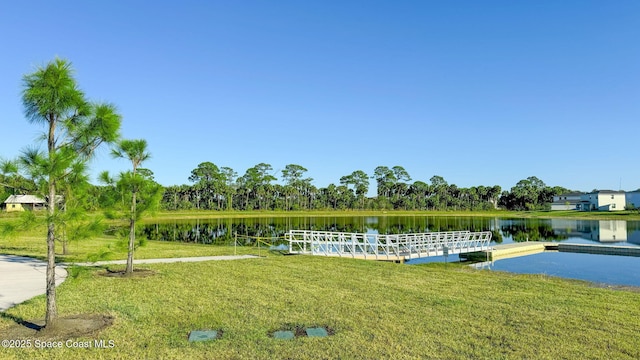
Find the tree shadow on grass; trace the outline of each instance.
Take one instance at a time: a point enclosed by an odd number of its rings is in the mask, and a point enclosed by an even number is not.
[[[42,326],[29,321],[23,319],[14,315],[5,313],[6,312],[0,312],[0,318],[10,320],[16,323],[16,324],[32,330],[39,331],[42,329]]]
[[[107,267],[104,271],[96,272],[100,276],[108,277],[127,278],[143,278],[155,275],[156,273],[154,270],[141,268],[134,268],[133,273],[127,274],[124,269],[111,269]]]
[[[26,320],[16,316],[2,312],[0,318],[11,320],[16,323],[3,330],[0,338],[4,340],[9,339],[28,339],[35,338],[65,340],[81,337],[85,337],[100,331],[112,325],[114,320],[114,316],[99,314],[80,314],[64,316],[60,316],[56,319],[56,327],[44,326],[45,323],[43,319],[35,320]]]

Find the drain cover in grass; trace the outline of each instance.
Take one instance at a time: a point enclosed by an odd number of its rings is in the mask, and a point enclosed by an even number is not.
[[[198,331],[194,330],[189,333],[189,342],[207,341],[214,340],[216,339],[218,335],[218,331],[214,330],[210,330]]]
[[[294,332],[292,331],[276,331],[273,333],[273,337],[277,339],[289,340],[294,338],[295,336]]]
[[[308,328],[306,329],[306,333],[308,337],[324,337],[328,336],[327,330],[325,328],[321,327],[317,327],[313,328]]]

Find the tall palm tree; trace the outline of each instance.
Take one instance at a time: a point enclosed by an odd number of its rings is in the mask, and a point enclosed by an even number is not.
[[[140,165],[145,161],[149,159],[151,155],[147,150],[147,142],[143,139],[136,140],[124,140],[120,141],[117,147],[112,150],[112,156],[116,158],[125,158],[132,162],[132,170],[129,177],[123,176],[129,184],[132,194],[131,211],[129,221],[129,239],[127,263],[125,273],[129,275],[133,273],[133,259],[135,243],[135,225],[137,216],[136,209],[136,197],[143,180],[138,176],[137,171]]]

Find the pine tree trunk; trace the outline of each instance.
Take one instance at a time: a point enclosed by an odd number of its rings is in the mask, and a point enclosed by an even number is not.
[[[50,328],[55,327],[57,316],[56,294],[55,281],[55,225],[52,219],[55,211],[55,184],[51,183],[49,186],[49,206],[48,211],[49,219],[47,235],[47,257],[46,280],[46,304],[45,327]]]
[[[46,281],[46,304],[45,327],[54,328],[56,323],[57,315],[55,280],[55,225],[54,221],[55,207],[56,183],[49,174],[49,182],[48,187],[49,197],[48,201],[47,238],[47,258]],[[50,114],[48,120],[49,129],[47,146],[49,161],[53,162],[55,147],[55,136],[56,120],[54,115]]]
[[[133,260],[135,240],[135,223],[136,201],[136,192],[133,192],[132,197],[131,213],[130,224],[130,229],[128,249],[128,253],[126,269],[126,274],[131,275],[133,272]]]

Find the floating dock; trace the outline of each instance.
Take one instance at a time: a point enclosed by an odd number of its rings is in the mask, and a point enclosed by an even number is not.
[[[562,252],[583,253],[596,254],[611,255],[640,257],[640,247],[630,246],[612,246],[608,245],[586,244],[570,244],[560,243],[556,244],[559,251]]]
[[[531,255],[547,251],[596,254],[640,257],[640,247],[628,246],[596,245],[598,244],[574,244],[546,242],[523,242],[497,245],[489,249],[478,252],[463,255],[462,257],[468,260],[481,261],[493,261],[524,256]]]
[[[557,244],[546,242],[523,242],[521,243],[516,243],[493,246],[491,250],[484,251],[486,259],[493,261],[535,254],[550,250],[553,246],[557,246]],[[552,250],[558,250],[556,248]]]

